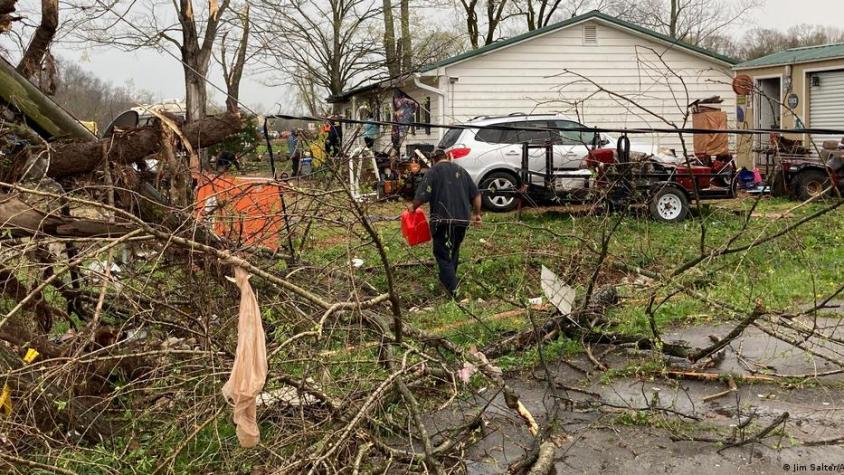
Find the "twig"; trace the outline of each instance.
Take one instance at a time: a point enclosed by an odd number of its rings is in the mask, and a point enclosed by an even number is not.
[[[765,437],[776,428],[784,423],[789,417],[789,412],[784,412],[779,416],[769,425],[753,436],[747,439],[725,445],[725,446],[718,450],[719,453],[726,449],[740,447],[752,443],[760,442]]]

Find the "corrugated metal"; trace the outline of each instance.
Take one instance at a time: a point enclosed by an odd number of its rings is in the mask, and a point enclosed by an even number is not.
[[[844,57],[844,43],[808,47],[796,48],[778,52],[759,58],[738,64],[733,68],[737,70],[757,68],[768,66],[803,63],[830,59]]]
[[[809,124],[810,128],[839,129],[844,130],[844,71],[815,73],[819,80],[818,86],[810,86],[810,115]],[[812,137],[814,143],[820,148],[824,140],[832,140],[841,141],[843,134],[819,135]],[[813,83],[810,75],[809,85]]]

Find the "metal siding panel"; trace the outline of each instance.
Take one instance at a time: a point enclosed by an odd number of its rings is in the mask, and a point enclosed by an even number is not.
[[[827,129],[844,129],[844,71],[815,73],[820,79],[820,86],[810,86],[810,117],[809,124],[810,128]],[[835,134],[831,135],[817,135],[812,137],[813,142],[821,149],[824,140],[841,140],[844,134]]]

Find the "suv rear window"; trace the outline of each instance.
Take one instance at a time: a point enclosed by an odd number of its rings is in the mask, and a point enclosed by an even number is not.
[[[446,150],[456,144],[459,138],[463,131],[463,129],[455,128],[450,128],[448,130],[440,141],[437,147],[442,150]]]
[[[545,144],[552,136],[548,130],[549,126],[548,122],[544,121],[518,121],[495,124],[489,127],[502,127],[520,129],[520,130],[505,130],[494,128],[490,128],[480,129],[476,135],[476,140],[488,143],[499,144],[519,144],[525,142],[532,144]],[[522,129],[540,129],[538,130],[521,130]]]

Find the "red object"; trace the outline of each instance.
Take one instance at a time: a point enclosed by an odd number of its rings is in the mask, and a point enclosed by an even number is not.
[[[413,246],[427,242],[431,240],[431,236],[429,226],[425,214],[421,209],[417,209],[415,213],[412,213],[407,210],[403,211],[401,217],[401,225],[402,233],[410,246]]]
[[[462,147],[460,148],[454,148],[447,152],[448,156],[452,159],[457,159],[462,158],[468,156],[471,151],[471,149],[467,147]]]
[[[212,225],[215,234],[239,244],[265,247],[271,250],[277,250],[284,235],[284,216],[281,208],[280,195],[287,192],[283,184],[276,182],[269,178],[255,177],[237,177],[229,175],[203,175],[193,176],[197,180],[196,199],[194,210],[196,218]]]
[[[732,87],[734,92],[738,95],[749,95],[753,90],[754,84],[753,80],[750,76],[742,74],[735,77],[732,82]]]
[[[708,189],[711,185],[711,178],[713,171],[711,167],[701,166],[691,166],[696,179],[698,189]],[[695,188],[689,173],[689,168],[685,166],[678,166],[676,169],[676,181],[680,186],[689,191],[694,191]]]

